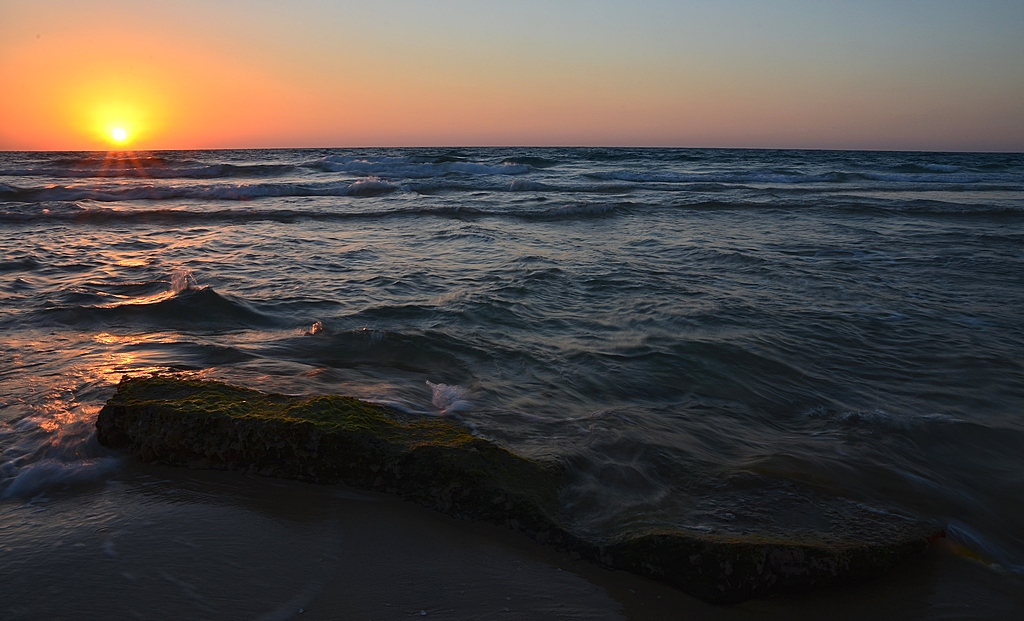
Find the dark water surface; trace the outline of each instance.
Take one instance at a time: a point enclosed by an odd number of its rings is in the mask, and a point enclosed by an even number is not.
[[[98,446],[91,430],[96,414],[123,373],[179,371],[290,393],[347,393],[428,415],[450,415],[523,454],[565,460],[577,477],[564,499],[580,531],[607,533],[653,523],[723,533],[764,526],[786,531],[785,499],[811,492],[934,519],[1000,580],[1019,581],[1024,571],[1024,155],[796,151],[484,148],[156,152],[152,153],[0,153],[0,522],[9,551],[33,537],[18,524],[55,494],[132,499],[121,459]],[[45,510],[31,517],[48,529]]]

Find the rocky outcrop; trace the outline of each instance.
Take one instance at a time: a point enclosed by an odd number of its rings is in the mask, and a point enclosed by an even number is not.
[[[939,535],[938,527],[887,513],[866,511],[849,517],[837,532],[802,531],[790,537],[727,536],[670,530],[632,532],[602,541],[572,533],[558,503],[559,488],[570,483],[570,475],[560,464],[527,460],[491,442],[474,436],[453,419],[437,417],[416,417],[350,397],[326,396],[303,398],[264,393],[215,382],[154,376],[123,379],[97,418],[98,441],[110,447],[126,449],[141,460],[202,468],[229,469],[393,493],[454,516],[502,524],[604,565],[649,576],[709,602],[726,603],[869,578],[878,575],[906,557],[927,547],[929,538]]]

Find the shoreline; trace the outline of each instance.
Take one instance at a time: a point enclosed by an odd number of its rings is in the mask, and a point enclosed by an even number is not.
[[[1024,608],[1024,596],[1014,592],[1014,582],[977,563],[935,550],[901,565],[879,580],[802,595],[723,606],[707,604],[667,586],[623,571],[611,571],[551,549],[503,527],[453,518],[384,494],[228,472],[194,470],[126,461],[118,476],[85,489],[50,492],[45,501],[5,507],[0,517],[9,532],[14,518],[44,508],[50,523],[27,542],[39,547],[14,552],[0,570],[9,595],[0,611],[5,619],[63,618],[232,619],[284,620],[401,619],[416,616],[445,619],[625,619],[631,621],[693,618],[732,621],[832,618],[928,619],[943,611],[989,608],[980,618],[1006,618]]]
[[[881,575],[908,558],[920,554],[946,534],[939,524],[857,504],[841,497],[778,498],[775,502],[789,518],[786,529],[767,527],[768,518],[730,532],[698,532],[671,524],[623,528],[617,533],[589,533],[575,529],[560,497],[572,487],[572,475],[563,463],[528,460],[487,439],[474,436],[463,424],[437,417],[410,417],[352,397],[329,395],[298,397],[262,392],[225,383],[156,375],[121,379],[116,392],[97,415],[96,426],[98,443],[113,449],[126,449],[138,460],[197,468],[233,470],[320,483],[342,483],[358,489],[390,493],[458,518],[479,520],[511,528],[543,543],[611,569],[620,569],[658,580],[709,603],[727,604],[860,582]]]

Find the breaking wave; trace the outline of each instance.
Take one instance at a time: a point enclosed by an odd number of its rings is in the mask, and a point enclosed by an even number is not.
[[[73,485],[97,480],[116,470],[121,459],[98,443],[95,433],[95,413],[97,409],[76,408],[72,409],[60,408],[56,415],[31,415],[9,424],[0,422],[0,446],[4,447],[0,454],[0,499],[19,498],[30,498],[52,487]]]
[[[469,390],[456,385],[450,385],[442,383],[433,383],[427,379],[426,384],[432,391],[432,403],[441,414],[448,414],[471,409],[472,404],[469,398]]]
[[[559,160],[546,158],[537,156],[518,156],[514,157],[509,157],[502,160],[502,164],[507,165],[525,165],[535,169],[541,169],[550,168],[556,166],[560,163]]]

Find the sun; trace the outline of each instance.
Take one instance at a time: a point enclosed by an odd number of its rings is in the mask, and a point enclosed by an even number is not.
[[[121,144],[127,141],[128,137],[128,133],[126,129],[120,126],[117,126],[110,129],[110,138],[113,142],[117,144]]]
[[[137,143],[144,142],[150,133],[152,125],[147,109],[151,108],[140,101],[105,101],[97,100],[82,108],[84,125],[82,129],[91,132],[96,148],[117,151],[121,151],[136,147]],[[88,101],[90,93],[86,93],[80,99]]]

